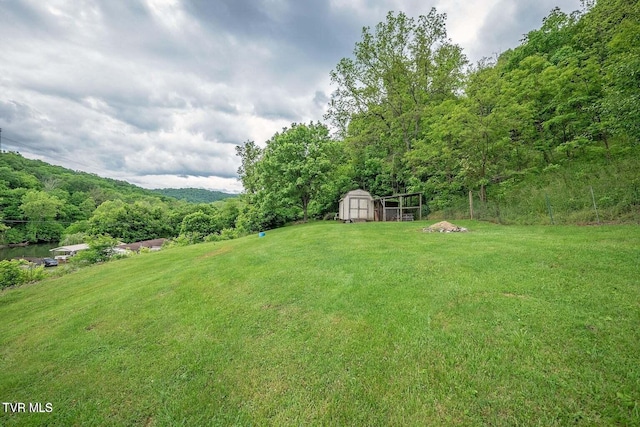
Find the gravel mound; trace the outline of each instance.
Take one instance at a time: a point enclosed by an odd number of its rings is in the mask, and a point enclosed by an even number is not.
[[[443,232],[447,233],[454,232],[468,232],[468,229],[456,225],[446,221],[442,221],[427,227],[423,228],[423,232]]]

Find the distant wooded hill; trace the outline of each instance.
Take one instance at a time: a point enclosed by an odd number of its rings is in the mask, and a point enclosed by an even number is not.
[[[114,198],[115,196],[128,197],[134,195],[159,197],[153,191],[142,188],[124,181],[101,177],[95,174],[77,171],[50,164],[40,160],[34,160],[23,157],[20,153],[10,152],[5,152],[0,155],[0,188],[15,189],[31,189],[49,191],[60,189],[72,194],[78,192],[91,193],[98,203]]]
[[[197,189],[167,189],[155,191],[141,188],[126,182],[100,177],[96,175],[55,166],[39,160],[27,159],[18,153],[4,152],[0,154],[0,245],[30,242],[58,242],[64,240],[67,244],[84,242],[88,236],[109,236],[125,242],[132,242],[160,238],[175,237],[185,231],[193,241],[196,229],[199,237],[220,233],[224,229],[233,229],[236,225],[236,220],[242,209],[240,199],[224,193]],[[187,224],[183,227],[183,219],[187,217]]]
[[[203,189],[191,188],[182,188],[178,189],[172,188],[166,188],[162,189],[151,190],[161,195],[174,198],[179,200],[183,200],[192,203],[209,203],[238,196],[235,194],[231,194],[222,192]]]

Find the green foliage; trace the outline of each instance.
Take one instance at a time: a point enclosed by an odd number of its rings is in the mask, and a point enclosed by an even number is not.
[[[241,145],[236,146],[236,155],[240,158],[241,164],[237,171],[239,177],[243,184],[244,190],[249,194],[254,194],[260,189],[259,174],[257,170],[257,165],[262,155],[262,149],[256,145],[254,141],[247,141]]]
[[[56,197],[42,191],[30,190],[24,194],[20,208],[24,214],[25,218],[29,220],[27,227],[27,234],[29,241],[34,242],[58,240],[63,228],[60,224],[54,221],[64,203],[63,201]]]
[[[2,260],[0,263],[0,289],[37,281],[44,279],[46,276],[43,266],[37,266],[24,260]]]
[[[71,263],[78,265],[94,264],[96,263],[109,261],[113,258],[114,254],[113,248],[119,244],[118,240],[108,235],[99,235],[88,238],[89,249],[76,252],[78,253],[70,258]]]
[[[89,221],[89,233],[93,235],[107,234],[127,242],[132,242],[167,237],[175,233],[168,220],[169,212],[163,204],[156,202],[139,201],[129,204],[119,200],[103,202],[94,212]]]
[[[63,234],[65,235],[69,235],[81,233],[88,233],[90,226],[89,221],[87,220],[81,220],[71,224],[70,226],[65,229]]]
[[[405,157],[423,137],[422,129],[437,105],[455,98],[462,88],[464,67],[466,60],[460,47],[454,44],[446,37],[445,16],[432,9],[427,16],[420,16],[416,21],[402,13],[389,13],[385,22],[378,24],[373,32],[368,28],[363,29],[361,42],[356,43],[353,58],[343,58],[331,73],[332,83],[337,87],[331,98],[330,109],[327,116],[345,139],[349,156],[353,164],[354,180],[359,186],[379,196],[405,191],[411,176]]]
[[[230,228],[226,228],[221,230],[220,235],[223,241],[224,240],[231,240],[237,238],[239,235],[238,231],[235,229]]]
[[[251,203],[245,203],[243,207],[240,211],[236,220],[236,228],[242,232],[250,233],[268,229],[279,225],[283,225],[284,221],[280,222],[274,219],[275,216],[270,214],[261,208],[259,199],[257,197],[253,197]]]
[[[565,171],[584,166],[622,164],[629,158],[637,163],[640,137],[640,80],[639,3],[626,0],[601,0],[579,12],[565,13],[556,7],[543,21],[541,28],[528,33],[520,46],[492,60],[485,59],[462,73],[465,60],[460,50],[447,39],[443,16],[433,11],[427,16],[414,20],[403,14],[391,14],[373,30],[365,28],[351,58],[342,59],[330,76],[335,87],[328,116],[344,138],[348,166],[341,173],[349,178],[343,188],[365,188],[377,196],[407,191],[423,192],[431,211],[463,214],[469,190],[475,192],[483,205],[479,211],[493,218],[502,216],[501,206],[521,203],[524,209],[512,209],[510,213],[527,212],[524,186],[533,192],[542,171],[553,165]],[[617,206],[618,212],[632,212],[635,206],[626,196]],[[614,173],[616,186],[632,186],[629,175]],[[597,170],[590,170],[591,181],[596,183],[601,175]],[[567,208],[574,206],[577,214],[583,210],[582,205],[567,203]],[[532,215],[524,214],[523,221],[533,221]],[[565,216],[577,221],[581,214]]]
[[[270,213],[285,220],[298,219],[301,213],[304,221],[308,220],[310,203],[318,199],[332,178],[332,174],[336,167],[336,161],[339,157],[339,145],[330,139],[328,129],[324,124],[311,122],[307,125],[293,123],[291,127],[283,129],[282,133],[276,133],[269,141],[255,167],[260,188],[254,196],[266,217]]]
[[[200,238],[212,233],[219,232],[221,228],[214,217],[201,211],[199,211],[186,215],[183,220],[180,229],[180,234],[188,234],[200,236]]]
[[[204,237],[202,241],[207,242],[216,242],[235,239],[241,236],[241,233],[237,229],[225,228],[220,231],[220,233],[213,233]]]
[[[126,183],[75,172],[10,153],[0,155],[0,214],[7,229],[0,230],[5,243],[56,241],[65,233],[108,234],[129,242],[184,234],[197,242],[226,228],[235,228],[244,233],[270,229],[298,219],[318,218],[337,209],[337,201],[347,191],[362,187],[378,197],[400,192],[422,192],[431,213],[464,215],[469,190],[477,195],[482,205],[478,211],[491,218],[509,216],[516,222],[544,222],[526,198],[540,190],[538,183],[553,175],[583,185],[601,186],[603,170],[611,174],[617,190],[606,193],[613,185],[604,186],[599,196],[610,217],[633,218],[635,179],[616,168],[640,160],[640,3],[628,0],[585,1],[583,11],[566,13],[555,7],[538,28],[529,32],[518,47],[469,68],[461,48],[447,37],[445,17],[434,9],[417,19],[393,11],[374,28],[364,28],[351,57],[340,60],[330,75],[334,88],[327,116],[342,140],[334,141],[322,123],[295,124],[272,137],[263,149],[250,140],[235,148],[240,161],[238,173],[246,192],[243,196],[210,203],[190,204],[167,196],[202,202],[229,195],[193,189],[147,191]],[[574,210],[563,217],[576,221],[587,216],[581,203],[553,202]],[[582,168],[584,173],[575,179],[568,172]],[[550,192],[557,185],[547,181]],[[572,193],[567,200],[577,200]]]
[[[35,160],[26,159],[15,153],[3,153],[0,157],[0,214],[11,229],[5,233],[5,243],[17,243],[27,241],[58,241],[63,233],[72,234],[79,232],[90,232],[94,234],[109,232],[117,235],[121,230],[123,235],[133,240],[176,235],[182,218],[177,219],[171,215],[181,209],[183,202],[178,202],[124,182],[101,178],[94,175],[72,171]],[[94,214],[95,208],[105,202],[119,200],[128,206],[121,219],[126,222],[119,227],[112,223],[107,227],[102,227],[86,222]],[[98,214],[109,221],[108,215],[103,212]],[[92,231],[90,225],[94,225]]]
[[[216,209],[215,218],[218,225],[222,228],[234,228],[238,216],[242,207],[242,201],[237,198],[230,198],[223,201],[214,203],[213,205]]]
[[[0,263],[0,289],[12,286],[16,286],[23,283],[22,264],[21,262],[13,260],[2,260]]]
[[[85,243],[89,240],[89,235],[84,232],[75,232],[77,233],[65,234],[60,242],[61,246],[73,245]]]
[[[41,281],[47,277],[47,274],[44,266],[40,265],[34,265],[32,262],[27,265],[23,265],[21,269],[22,279],[22,283],[28,283]]]
[[[185,246],[194,244],[202,242],[203,237],[198,233],[184,233],[170,240],[170,241],[167,245],[167,247],[181,246]],[[217,233],[213,235],[218,236]]]
[[[186,201],[190,203],[198,204],[207,203],[212,203],[218,201],[236,197],[236,195],[222,192],[203,189],[191,188],[183,188],[179,189],[171,188],[166,188],[162,189],[150,190],[160,195]]]

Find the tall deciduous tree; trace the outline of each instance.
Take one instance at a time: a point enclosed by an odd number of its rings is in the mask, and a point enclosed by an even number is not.
[[[107,234],[115,238],[130,242],[152,239],[174,235],[176,230],[172,230],[168,214],[161,204],[153,205],[147,202],[139,201],[132,204],[127,204],[119,200],[103,202],[94,212],[89,221],[89,232],[93,235]]]
[[[30,190],[23,196],[20,208],[24,213],[24,215],[29,221],[27,228],[30,240],[36,242],[42,240],[53,240],[59,237],[62,230],[62,226],[54,221],[64,203],[56,197],[42,191]]]
[[[510,130],[515,127],[511,119],[513,115],[509,106],[504,100],[502,92],[502,81],[498,67],[494,64],[480,63],[475,71],[471,74],[466,90],[466,95],[457,112],[453,116],[459,130],[459,137],[462,144],[463,155],[461,159],[462,169],[468,188],[478,188],[481,200],[487,201],[486,188],[492,180],[499,181],[501,173],[506,173],[507,169],[506,161],[509,155],[510,147]],[[457,126],[452,122],[452,127]]]
[[[256,170],[256,166],[262,154],[262,149],[256,145],[254,141],[249,140],[236,147],[236,155],[241,159],[241,165],[237,171],[239,177],[247,194],[254,194],[258,189],[258,175]]]
[[[278,207],[294,206],[302,209],[304,221],[308,220],[308,209],[310,202],[318,197],[326,188],[331,172],[336,166],[334,160],[337,154],[337,144],[330,138],[328,129],[324,124],[311,122],[310,124],[295,124],[274,135],[268,142],[259,164],[260,183],[265,194],[266,206],[274,209]]]
[[[362,40],[355,45],[353,58],[343,58],[331,73],[332,83],[337,87],[332,96],[327,117],[345,139],[350,148],[356,169],[371,169],[362,163],[362,159],[368,159],[370,165],[376,164],[391,187],[382,192],[400,191],[406,188],[408,176],[404,157],[423,136],[425,118],[431,114],[430,109],[442,102],[456,97],[462,87],[463,71],[466,59],[460,47],[452,43],[447,37],[445,25],[446,16],[432,9],[427,16],[421,16],[416,20],[401,13],[388,13],[386,21],[377,25],[374,31],[367,27],[362,30]],[[366,186],[375,187],[376,183],[368,182]],[[374,144],[376,149],[367,149]]]

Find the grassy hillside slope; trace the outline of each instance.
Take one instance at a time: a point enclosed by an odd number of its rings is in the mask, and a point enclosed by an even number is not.
[[[175,248],[88,268],[68,276],[0,293],[0,398],[4,402],[51,402],[54,411],[40,414],[0,412],[0,425],[182,425],[227,424],[438,425],[630,425],[640,423],[640,228],[636,226],[572,227],[512,227],[461,221],[473,231],[465,234],[422,234],[423,223],[312,224],[284,228],[236,240]]]
[[[477,191],[474,195],[474,218],[506,224],[551,224],[550,209],[555,224],[595,224],[599,221],[605,223],[631,223],[640,224],[640,178],[638,174],[638,166],[640,162],[640,149],[636,148],[621,152],[609,162],[606,158],[587,158],[561,162],[542,170],[534,169],[517,179],[506,181],[488,186],[488,203],[483,203],[479,200]],[[469,203],[468,194],[454,201],[451,206],[440,211],[431,213],[433,218],[469,218]]]

